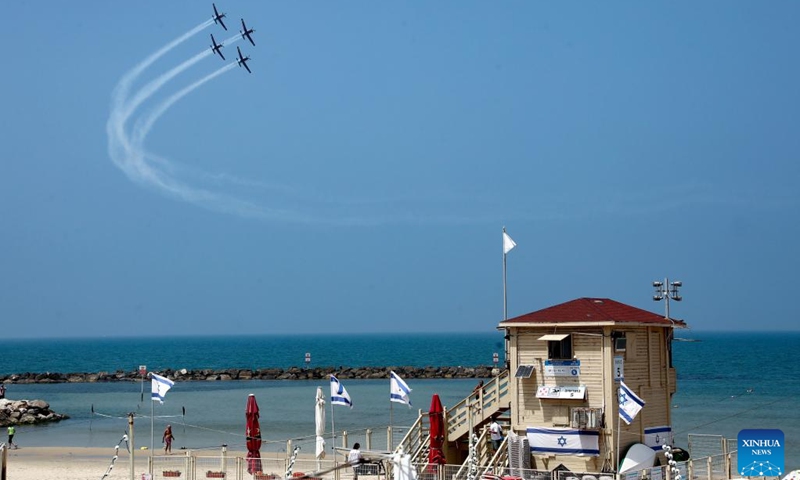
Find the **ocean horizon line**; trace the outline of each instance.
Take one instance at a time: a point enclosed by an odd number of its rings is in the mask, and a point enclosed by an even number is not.
[[[443,335],[461,337],[496,334],[502,337],[502,331],[494,329],[488,330],[460,331],[454,332],[445,330],[437,331],[420,331],[410,332],[404,331],[366,332],[348,333],[344,332],[286,333],[194,333],[179,334],[173,333],[168,334],[102,335],[49,336],[13,336],[0,339],[0,343],[16,341],[72,341],[89,340],[93,341],[102,340],[135,340],[140,339],[149,341],[159,339],[169,340],[174,339],[264,339],[287,338],[364,338],[386,336],[411,337],[426,337]],[[737,330],[693,329],[689,327],[684,329],[676,329],[675,338],[686,338],[686,334],[747,335],[800,334],[800,329],[750,330],[745,329]]]
[[[348,332],[282,333],[212,333],[162,334],[144,335],[140,334],[132,335],[96,335],[56,336],[52,337],[42,336],[35,336],[7,337],[0,339],[0,343],[7,341],[28,340],[38,341],[61,340],[107,340],[120,339],[129,340],[144,339],[148,340],[161,339],[178,339],[195,338],[202,339],[223,338],[228,339],[289,338],[317,338],[321,337],[340,338],[362,338],[384,336],[397,336],[418,337],[443,335],[452,336],[467,336],[496,334],[502,337],[502,332],[493,329],[489,330],[462,331],[454,332],[446,330],[436,331],[404,332],[405,331],[367,332],[346,333]]]

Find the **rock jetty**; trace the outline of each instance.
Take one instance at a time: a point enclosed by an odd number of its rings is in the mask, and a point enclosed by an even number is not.
[[[390,371],[394,371],[405,379],[489,378],[496,375],[498,370],[490,366],[467,367],[430,367],[323,367],[309,368],[293,367],[286,369],[279,368],[249,369],[199,369],[193,370],[181,369],[177,370],[167,369],[156,371],[161,375],[176,381],[223,381],[246,380],[312,380],[327,379],[329,374],[334,374],[340,379],[373,379],[388,378]],[[127,371],[118,370],[114,372],[80,373],[23,373],[0,376],[0,381],[8,384],[87,383],[129,381],[141,381],[142,378],[137,370]]]
[[[51,411],[48,403],[42,400],[20,400],[0,399],[0,427],[12,425],[27,425],[59,421],[65,419],[70,418],[66,415],[60,414]]]

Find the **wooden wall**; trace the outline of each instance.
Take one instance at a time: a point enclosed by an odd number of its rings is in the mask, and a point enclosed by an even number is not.
[[[573,356],[580,361],[580,375],[576,377],[545,377],[543,373],[544,362],[547,358],[547,342],[536,340],[543,335],[553,333],[553,328],[515,328],[510,330],[511,338],[509,349],[512,377],[518,365],[535,365],[534,373],[527,379],[511,378],[512,412],[512,428],[519,434],[524,435],[528,427],[569,427],[571,407],[604,408],[606,427],[601,430],[600,457],[559,456],[555,457],[534,457],[536,468],[551,469],[561,463],[575,471],[599,471],[605,458],[614,459],[617,438],[614,434],[618,422],[617,395],[618,383],[614,383],[613,360],[615,355],[624,355],[624,382],[645,401],[646,405],[630,426],[621,421],[621,451],[632,443],[643,442],[644,427],[670,425],[670,392],[675,392],[675,371],[668,368],[666,341],[667,330],[662,327],[632,326],[625,325],[588,327],[569,330],[559,327],[559,333],[572,333]],[[535,396],[539,385],[585,385],[587,394],[584,400],[539,399]],[[610,335],[612,330],[625,333],[627,343],[625,352],[615,352]]]

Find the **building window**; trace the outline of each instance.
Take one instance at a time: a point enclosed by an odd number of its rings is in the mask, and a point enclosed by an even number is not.
[[[573,355],[572,350],[572,344],[571,335],[567,334],[547,334],[538,338],[539,341],[547,341],[548,353],[548,359],[572,359]]]
[[[572,359],[572,345],[571,336],[568,336],[561,340],[554,340],[548,341],[548,359]]]
[[[613,341],[614,347],[615,352],[625,352],[627,348],[627,339],[624,332],[612,332],[611,336]]]

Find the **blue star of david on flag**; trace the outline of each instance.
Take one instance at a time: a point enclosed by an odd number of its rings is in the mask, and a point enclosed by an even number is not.
[[[619,405],[619,417],[629,425],[631,424],[638,413],[645,406],[645,401],[637,396],[624,382],[620,382],[618,397]]]
[[[570,428],[553,428],[527,427],[527,434],[531,453],[537,454],[552,455],[599,456],[599,432],[592,430],[582,430]]]

